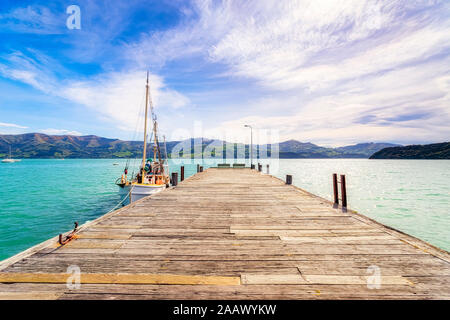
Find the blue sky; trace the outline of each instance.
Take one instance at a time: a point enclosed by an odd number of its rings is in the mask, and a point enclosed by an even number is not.
[[[94,134],[113,138],[140,139],[145,73],[150,70],[151,90],[161,129],[170,140],[193,136],[218,137],[247,142],[249,130],[242,127],[246,123],[261,130],[271,130],[279,140],[295,139],[324,145],[337,146],[370,141],[382,141],[406,144],[449,141],[450,134],[450,1],[399,1],[352,0],[338,1],[267,1],[182,1],[178,0],[142,1],[14,1],[2,0],[0,4],[0,133],[43,132],[53,134]],[[79,6],[81,14],[81,29],[68,29],[66,8],[71,5]]]

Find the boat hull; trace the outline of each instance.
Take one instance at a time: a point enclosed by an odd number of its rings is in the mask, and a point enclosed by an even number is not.
[[[164,190],[167,187],[164,185],[156,185],[150,184],[152,185],[140,184],[133,184],[133,187],[131,191],[131,202],[133,202],[143,198],[150,195],[158,193]]]
[[[119,189],[119,194],[124,196],[128,194],[130,192],[131,188],[131,184],[127,184],[129,185],[118,185]]]

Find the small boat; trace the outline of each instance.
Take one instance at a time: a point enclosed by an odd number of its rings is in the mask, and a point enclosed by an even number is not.
[[[0,162],[5,163],[10,163],[19,162],[22,160],[18,159],[13,159],[11,155],[11,146],[9,146],[9,158],[4,159]]]
[[[128,171],[128,162],[121,177],[115,181],[120,188],[120,193],[125,194],[130,194],[130,201],[133,202],[145,197],[162,191],[170,185],[169,169],[167,159],[167,150],[165,146],[165,159],[163,159],[161,149],[158,133],[158,125],[156,116],[154,110],[152,100],[150,95],[148,74],[147,72],[146,92],[144,130],[144,144],[142,162],[138,173],[129,181],[127,177]],[[153,146],[153,158],[147,159],[147,134],[148,108],[149,104],[152,117],[153,129],[152,128]]]
[[[119,163],[113,163],[113,166],[115,166],[119,165]]]
[[[125,174],[122,174],[121,178],[118,178],[115,183],[119,188],[119,194],[122,195],[127,195],[130,193],[131,187],[131,181],[128,181],[127,176],[127,168],[125,168],[124,173]]]

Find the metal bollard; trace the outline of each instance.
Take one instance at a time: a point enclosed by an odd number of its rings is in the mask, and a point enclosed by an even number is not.
[[[338,190],[337,174],[335,173],[332,175],[333,179],[333,191],[334,201],[334,205],[337,206],[339,205]]]
[[[346,186],[346,182],[345,175],[341,175],[341,182],[340,180],[341,186],[341,193],[342,207],[345,208],[347,207],[347,203]]]
[[[172,172],[172,186],[177,186],[178,182],[178,173],[176,172]]]
[[[286,175],[286,184],[291,185],[292,183],[292,175]]]

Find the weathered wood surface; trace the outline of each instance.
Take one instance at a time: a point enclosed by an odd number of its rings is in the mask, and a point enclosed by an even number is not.
[[[184,181],[175,187],[104,216],[82,227],[75,239],[65,246],[59,246],[55,238],[0,263],[0,299],[450,299],[450,254],[422,241],[377,223],[357,213],[333,208],[331,203],[273,177],[246,169],[209,169]],[[81,269],[81,286],[77,290],[66,287],[67,267],[76,265]],[[378,289],[370,289],[367,284],[375,265],[380,271],[382,286]]]

